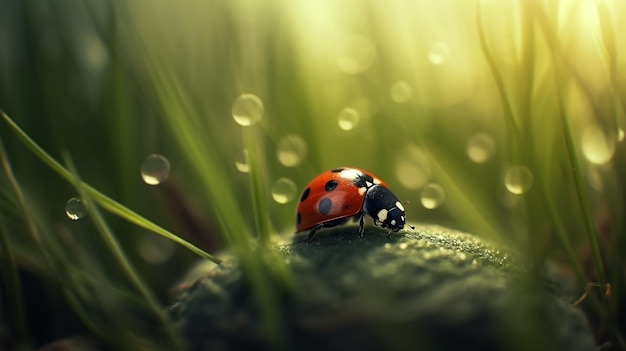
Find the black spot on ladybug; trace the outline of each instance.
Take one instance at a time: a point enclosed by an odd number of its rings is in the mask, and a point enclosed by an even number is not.
[[[301,222],[301,216],[299,212],[298,211],[296,218],[296,225],[299,226]]]
[[[337,173],[341,172],[345,169],[343,168],[336,168],[334,169],[333,169],[329,172]]]
[[[311,190],[308,186],[303,192],[301,196],[300,202],[301,202],[305,201],[308,197],[310,193],[310,189]]]
[[[330,211],[332,206],[332,202],[331,199],[327,198],[323,198],[318,204],[318,210],[321,215],[327,215]]]
[[[325,184],[325,188],[326,192],[330,192],[336,189],[338,185],[338,181],[336,180],[330,180]]]

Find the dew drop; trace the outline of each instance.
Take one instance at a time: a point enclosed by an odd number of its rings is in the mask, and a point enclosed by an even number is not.
[[[279,178],[273,185],[271,191],[273,200],[280,204],[285,204],[293,200],[296,195],[297,189],[295,183],[291,179],[287,178]]]
[[[516,165],[512,166],[506,171],[504,179],[505,185],[508,191],[514,194],[518,195],[522,194],[526,192],[532,187],[533,181],[533,175],[531,171],[527,168],[520,165]]]
[[[604,164],[610,161],[615,151],[615,142],[606,137],[605,133],[597,126],[590,126],[585,129],[582,136],[582,150],[585,158],[592,163],[597,164]]]
[[[431,63],[435,65],[440,65],[446,62],[449,58],[450,50],[447,44],[442,42],[435,42],[431,47],[428,53],[428,57]]]
[[[357,74],[365,71],[371,67],[376,57],[376,50],[374,45],[369,38],[361,36],[350,36],[341,41],[338,49],[337,58],[338,67],[344,72],[350,74]]]
[[[145,159],[142,164],[141,169],[141,176],[144,182],[149,185],[157,185],[162,183],[168,179],[170,174],[170,164],[167,158],[161,155],[157,154],[152,154]]]
[[[248,173],[250,169],[249,161],[248,150],[244,149],[240,154],[238,159],[235,161],[235,165],[238,171],[244,173]]]
[[[151,235],[147,235],[140,238],[137,244],[137,250],[141,258],[147,262],[156,265],[162,264],[171,259],[175,251],[175,247],[172,241],[158,236]]]
[[[495,148],[495,143],[493,139],[489,134],[480,132],[472,135],[468,141],[466,148],[467,154],[470,159],[471,160],[476,163],[483,163],[489,160],[492,156],[494,152]]]
[[[411,99],[413,92],[411,86],[407,83],[402,81],[398,81],[393,84],[390,90],[390,95],[393,101],[397,103],[403,103]]]
[[[242,94],[234,101],[232,108],[232,115],[237,124],[244,126],[250,126],[259,122],[263,116],[264,110],[264,105],[261,99],[257,96],[253,94]]]
[[[354,129],[358,125],[360,118],[359,114],[355,109],[351,108],[344,108],[338,115],[338,124],[341,129],[347,131]]]
[[[440,206],[445,200],[445,192],[442,186],[436,183],[430,183],[422,189],[420,199],[422,206],[428,209],[434,209]]]
[[[75,221],[80,219],[84,217],[87,212],[87,208],[84,202],[80,198],[73,197],[66,202],[65,208],[65,212],[68,218]]]
[[[289,134],[284,137],[278,142],[277,149],[277,157],[279,161],[283,166],[288,167],[294,167],[301,163],[306,156],[307,152],[307,145],[303,138],[298,135],[294,134]]]

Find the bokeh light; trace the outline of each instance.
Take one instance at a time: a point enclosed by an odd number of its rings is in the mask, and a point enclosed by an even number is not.
[[[588,161],[594,164],[604,164],[610,161],[615,151],[616,140],[608,137],[597,125],[591,125],[586,128],[583,133],[581,142],[583,154]]]
[[[306,143],[304,139],[300,136],[295,134],[290,134],[285,136],[278,142],[277,149],[277,157],[280,163],[286,167],[294,167],[300,164],[306,157],[308,148]]]
[[[350,131],[357,127],[358,123],[359,123],[360,117],[358,113],[355,109],[351,108],[343,108],[338,115],[338,124],[340,128],[345,131]]]
[[[504,183],[506,188],[510,193],[518,195],[526,193],[533,185],[533,175],[531,171],[526,167],[521,165],[515,165],[508,168],[505,174],[504,179]]]
[[[414,190],[422,188],[428,181],[430,177],[430,170],[428,156],[419,148],[412,144],[410,144],[398,150],[395,161],[396,165],[395,170],[397,179],[405,188]]]
[[[450,50],[449,46],[445,43],[441,42],[435,42],[431,47],[428,53],[428,57],[431,63],[435,65],[441,65],[447,62],[450,55]]]
[[[469,139],[467,143],[466,150],[468,157],[474,162],[479,164],[484,163],[489,160],[492,156],[495,150],[495,142],[490,134],[481,132],[472,135]]]
[[[444,203],[445,199],[445,192],[442,186],[436,183],[429,183],[421,190],[420,195],[420,200],[423,207],[427,209],[434,209],[440,207]]]
[[[286,178],[280,178],[275,181],[271,189],[272,198],[276,202],[280,204],[284,204],[288,203],[294,199],[297,192],[297,188],[293,180]]]
[[[390,95],[393,101],[397,103],[403,103],[411,99],[413,92],[412,88],[409,84],[403,81],[396,81],[392,86],[390,90]]]
[[[337,66],[344,72],[350,74],[356,74],[361,73],[369,69],[375,61],[376,55],[376,50],[374,45],[371,40],[363,36],[349,36],[340,41],[337,56]]]
[[[261,99],[257,96],[253,94],[242,94],[234,101],[232,108],[232,115],[236,123],[244,127],[253,125],[257,123],[262,119],[264,111],[264,105]]]

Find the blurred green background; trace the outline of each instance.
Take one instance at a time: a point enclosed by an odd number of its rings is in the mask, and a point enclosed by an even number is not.
[[[0,2],[0,108],[55,159],[68,167],[68,154],[82,180],[130,209],[214,255],[225,246],[238,247],[248,238],[274,233],[293,235],[295,209],[300,190],[318,173],[341,165],[365,168],[385,180],[399,198],[407,201],[408,222],[438,223],[502,241],[533,257],[539,267],[549,258],[576,282],[582,294],[588,282],[611,283],[611,298],[589,310],[606,340],[618,338],[614,331],[624,326],[624,152],[626,57],[625,26],[626,4],[618,0],[542,1],[257,1],[97,2],[8,0]],[[46,166],[19,140],[4,119],[0,128],[5,169],[0,179],[0,216],[3,241],[0,341],[12,346],[28,340],[36,346],[87,331],[105,338],[126,328],[109,324],[125,315],[131,328],[151,330],[149,308],[127,309],[136,303],[136,290],[103,240],[107,231],[92,220],[93,202],[80,220],[71,221],[65,214],[67,200],[80,196],[77,188]],[[171,289],[198,258],[194,253],[105,211],[102,216],[127,258],[159,302],[165,305],[175,296]],[[150,186],[141,177],[142,164],[152,154],[162,154],[170,163],[169,179]],[[19,276],[22,294],[10,276]]]

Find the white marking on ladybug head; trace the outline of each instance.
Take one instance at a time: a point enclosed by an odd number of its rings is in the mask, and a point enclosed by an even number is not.
[[[359,194],[362,196],[364,196],[367,190],[367,188],[366,187],[362,187],[358,189]]]
[[[396,220],[394,219],[395,220],[391,220],[390,224],[392,225],[390,226],[395,226],[396,224]]]
[[[368,181],[366,181],[366,187],[369,188],[373,186],[373,183],[372,183]]]
[[[405,221],[405,216],[401,216],[401,219],[404,223]]]
[[[405,209],[401,202],[397,201],[395,205],[395,206],[403,212],[405,212]]]
[[[382,181],[381,180],[377,178],[373,178],[373,180],[374,184],[378,185],[381,184]]]
[[[383,222],[387,219],[388,211],[387,209],[381,209],[377,214],[377,219],[379,222]]]

